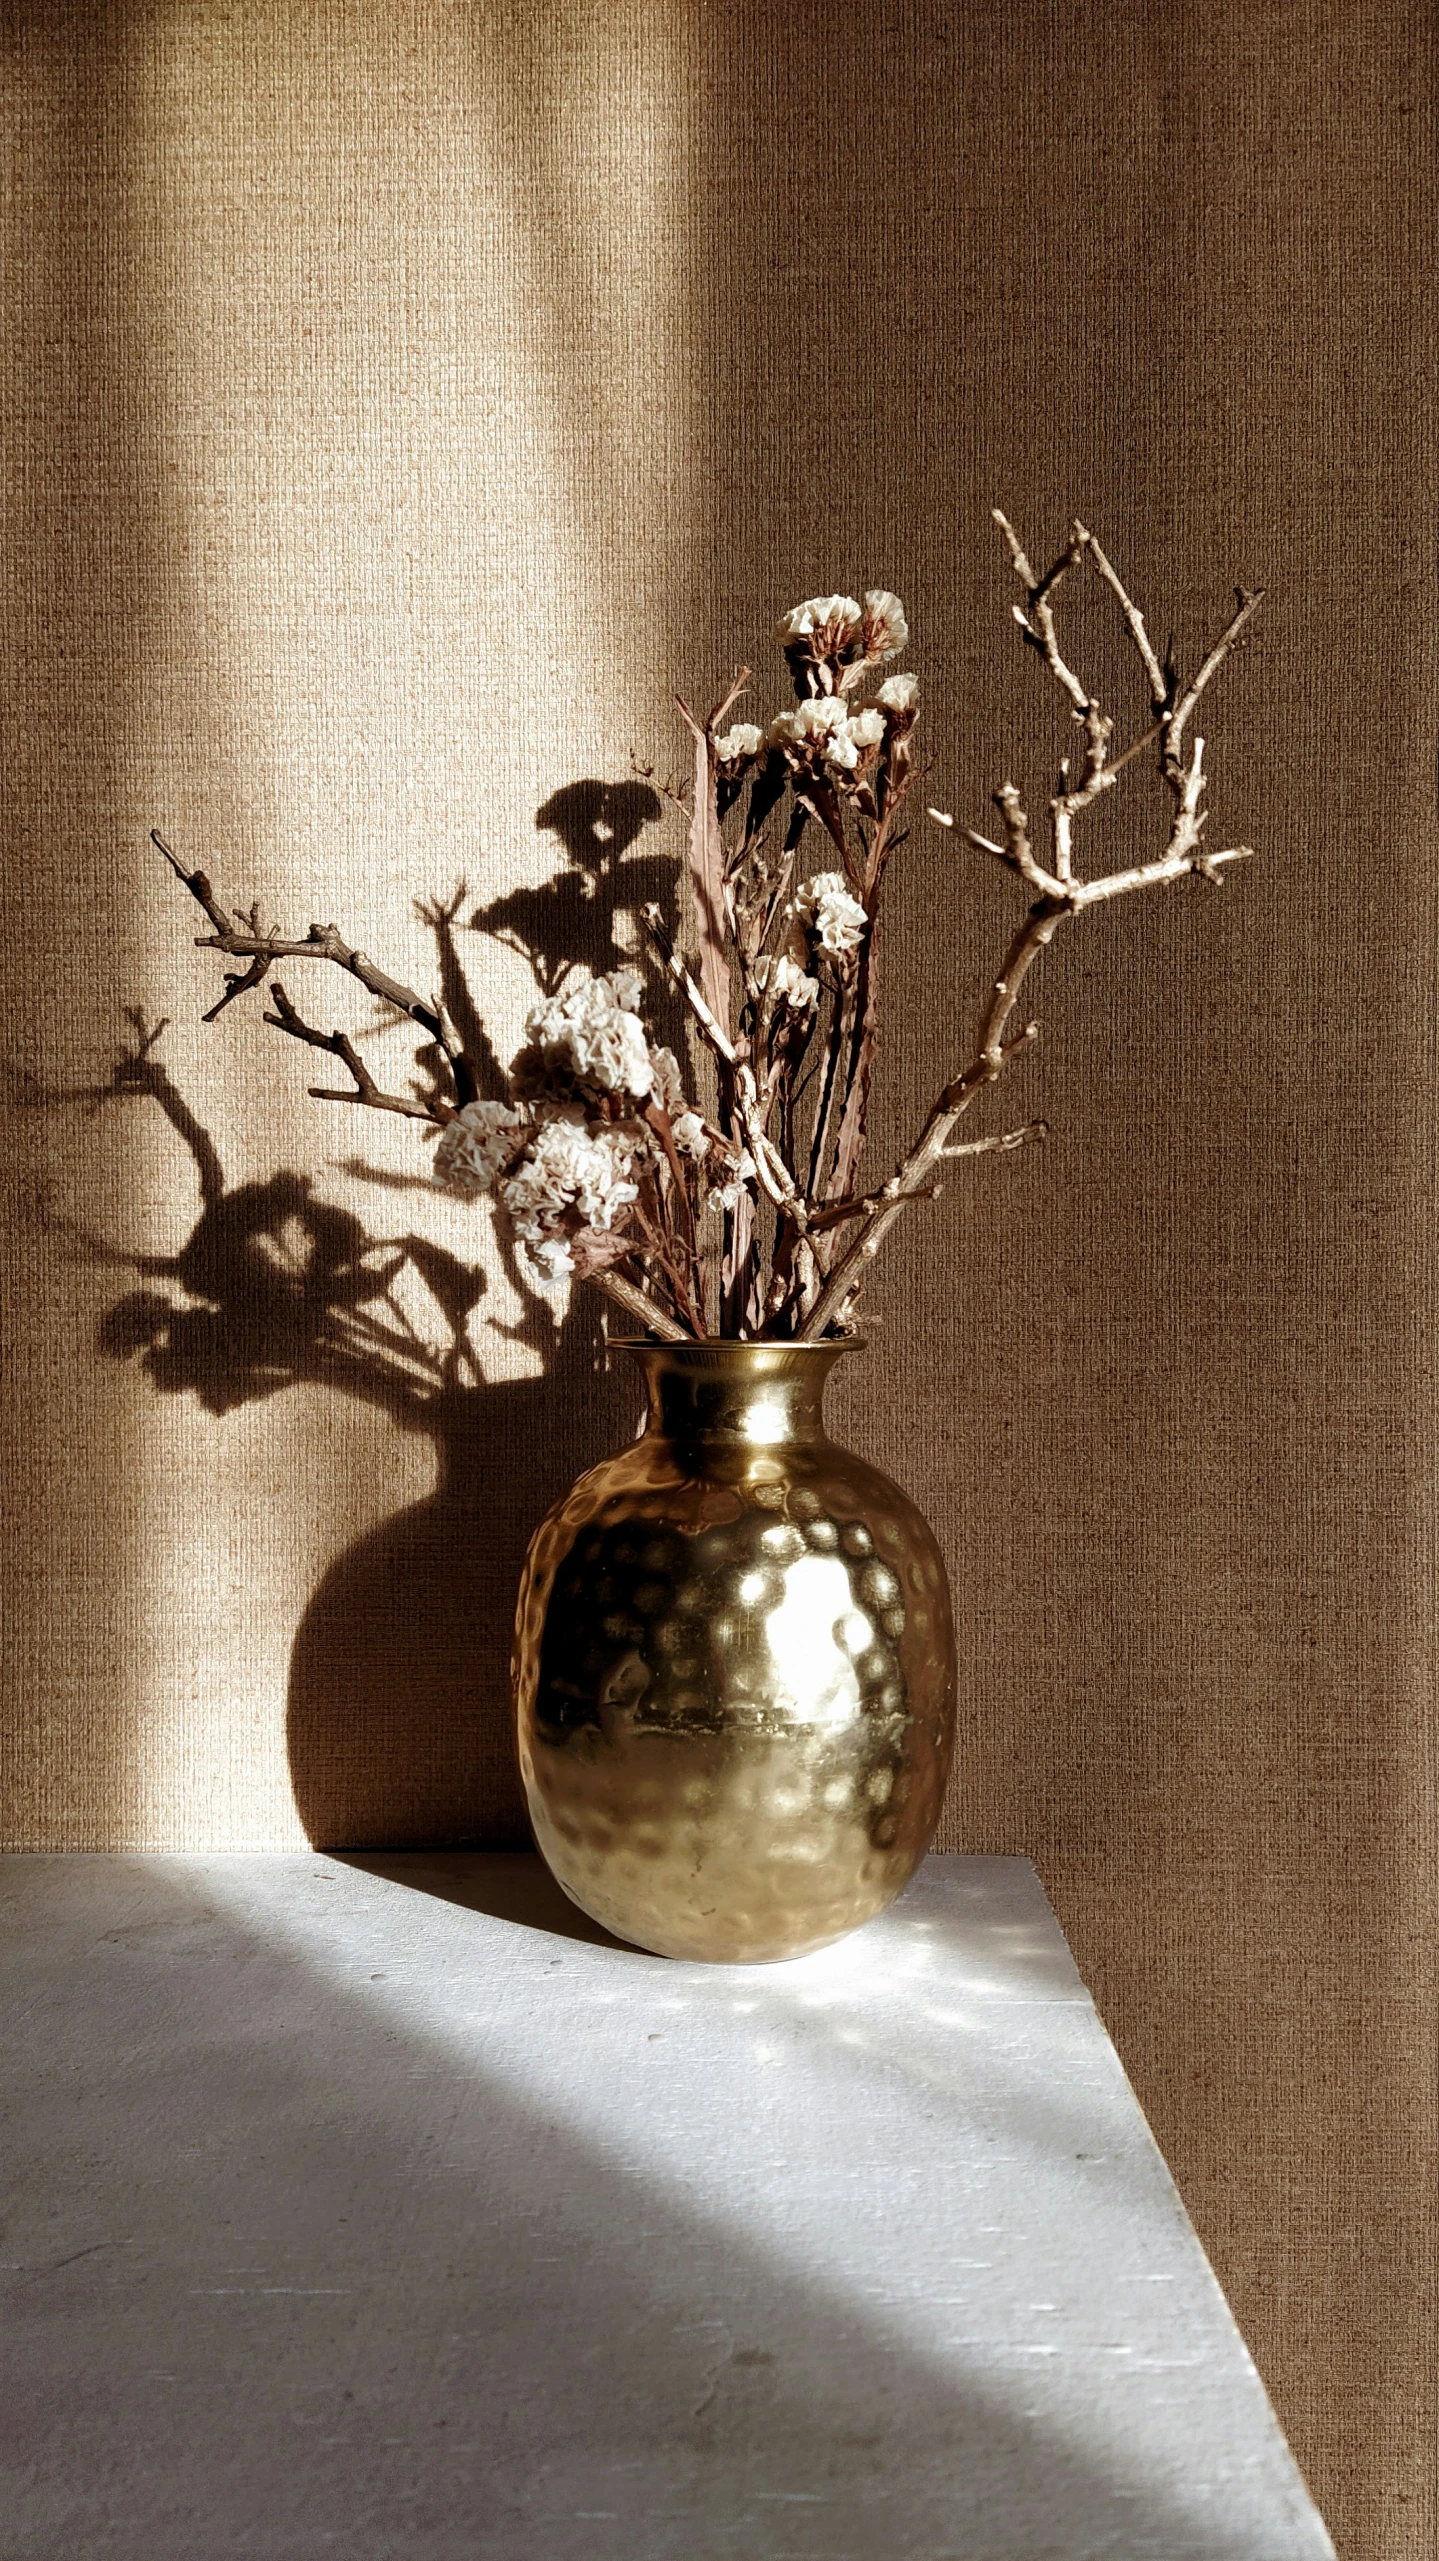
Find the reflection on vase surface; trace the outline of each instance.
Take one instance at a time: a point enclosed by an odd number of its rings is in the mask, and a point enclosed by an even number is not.
[[[821,1413],[825,1377],[845,1345],[630,1345],[646,1370],[651,1414],[641,1440],[583,1475],[535,1533],[522,1582],[514,1652],[521,1765],[539,1847],[571,1899],[615,1933],[666,1955],[740,1962],[792,1957],[843,1935],[886,1907],[914,1872],[938,1818],[953,1743],[954,1651],[944,1563],[922,1515],[886,1477],[827,1439]]]

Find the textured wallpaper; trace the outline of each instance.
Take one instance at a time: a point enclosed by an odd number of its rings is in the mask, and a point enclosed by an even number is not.
[[[1261,851],[1225,889],[1121,904],[1061,939],[1034,994],[1044,1033],[1008,1101],[1051,1122],[1049,1146],[963,1168],[881,1266],[868,1351],[833,1397],[843,1434],[908,1485],[949,1550],[963,1663],[960,1755],[942,1844],[1036,1857],[1344,2554],[1407,2561],[1433,2550],[1421,2286],[1433,2078],[1424,1734],[1431,1693],[1433,443],[1418,275],[1432,271],[1423,17],[1404,0],[1217,0],[1211,8],[876,0],[842,18],[805,0],[549,0],[519,5],[91,5],[4,9],[7,865],[5,873],[6,1833],[14,1847],[252,1848],[519,1838],[503,1683],[512,1585],[528,1526],[579,1466],[632,1428],[632,1385],[604,1372],[593,1311],[522,1299],[479,1216],[436,1198],[405,1126],[306,1100],[311,1065],[240,1005],[203,1028],[218,982],[148,830],[299,929],[331,918],[403,978],[467,988],[497,1055],[509,1056],[536,983],[633,949],[642,899],[672,894],[678,832],[631,766],[682,767],[674,691],[711,700],[742,655],[776,705],[775,613],[816,589],[893,586],[909,608],[936,801],[979,823],[1006,774],[1044,794],[1064,727],[1015,631],[994,503],[1046,554],[1079,511],[1191,658],[1242,583],[1269,589],[1261,623],[1207,706],[1216,829]],[[896,878],[877,1146],[896,1145],[955,1064],[1013,910],[1004,878],[921,827]],[[1097,830],[1098,852],[1148,851],[1160,815],[1142,793]],[[1088,608],[1075,643],[1133,711],[1133,677]],[[310,998],[327,1020],[367,1024],[339,977]],[[404,1076],[402,1037],[366,1052]]]

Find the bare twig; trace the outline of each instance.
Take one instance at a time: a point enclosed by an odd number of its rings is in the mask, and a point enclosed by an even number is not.
[[[1037,1119],[1006,1132],[944,1147],[942,1153],[946,1161],[992,1152],[1008,1152],[1027,1144],[1043,1142],[1049,1134],[1049,1125],[1044,1119]]]
[[[1066,663],[1059,648],[1051,596],[1069,570],[1082,558],[1088,539],[1081,528],[1074,526],[1068,546],[1045,575],[1037,578],[1013,528],[999,508],[991,512],[1008,545],[1016,572],[1026,589],[1026,606],[1012,609],[1027,639],[1037,648],[1070,700],[1077,716],[1083,719],[1090,708],[1090,697],[1077,676]]]
[[[700,1032],[719,1060],[732,1070],[738,1061],[736,1046],[717,1018],[707,998],[677,952],[658,903],[650,902],[641,909],[642,921],[668,973],[690,1007]]]
[[[217,899],[203,871],[188,872],[159,834],[152,830],[152,841],[203,909],[216,929],[212,935],[197,938],[197,945],[247,960],[251,967],[240,977],[227,979],[227,993],[205,1019],[210,1020],[238,995],[263,981],[274,962],[286,959],[320,959],[342,968],[382,1002],[415,1022],[439,1048],[451,1068],[459,1104],[475,1099],[476,1085],[444,1009],[382,971],[364,952],[347,944],[335,925],[312,924],[305,938],[297,940],[259,931],[258,908],[248,916],[231,917]]]
[[[1228,625],[1202,663],[1196,676],[1177,704],[1168,729],[1168,742],[1172,751],[1177,755],[1184,729],[1202,693],[1241,637],[1263,600],[1264,590],[1248,591],[1236,589],[1237,607]]]
[[[660,1307],[646,1292],[611,1269],[595,1271],[586,1275],[589,1285],[599,1290],[649,1333],[669,1342],[683,1342],[695,1339],[690,1331]]]
[[[1149,681],[1154,709],[1162,714],[1168,710],[1172,696],[1171,679],[1159,662],[1148,636],[1143,615],[1132,600],[1100,545],[1082,524],[1076,522],[1075,533],[1085,544],[1094,567],[1115,596],[1135,644]]]
[[[349,1037],[341,1031],[321,1032],[302,1019],[278,980],[272,984],[271,993],[275,1011],[265,1014],[264,1021],[306,1044],[338,1057],[354,1080],[353,1090],[310,1088],[311,1098],[358,1104],[442,1126],[454,1116],[450,1107],[441,1103],[429,1104],[414,1097],[397,1096],[381,1091]]]
[[[1103,902],[1193,874],[1217,884],[1227,866],[1250,857],[1252,848],[1237,845],[1209,855],[1204,849],[1204,741],[1197,733],[1186,756],[1181,751],[1184,729],[1203,691],[1242,636],[1262,597],[1240,589],[1235,613],[1183,691],[1171,666],[1160,665],[1143,620],[1114,568],[1083,524],[1075,522],[1067,549],[1043,577],[1038,577],[1011,524],[995,510],[1026,600],[1014,610],[1027,640],[1039,651],[1086,736],[1082,774],[1072,782],[1067,762],[1050,808],[1054,845],[1052,865],[1037,860],[1019,790],[1007,781],[996,796],[1005,831],[999,843],[968,828],[960,830],[971,845],[1015,871],[1038,896],[991,991],[974,1057],[939,1095],[911,1151],[890,1182],[861,1205],[860,1229],[831,1272],[799,1330],[807,1340],[846,1320],[850,1304],[889,1229],[908,1202],[931,1189],[928,1178],[941,1160],[1015,1146],[1043,1134],[1044,1124],[956,1146],[951,1140],[956,1121],[1036,1033],[1033,1023],[1013,1038],[1009,1031],[1025,976],[1064,922]],[[1144,735],[1113,759],[1109,753],[1113,725],[1065,659],[1059,645],[1051,599],[1062,578],[1086,556],[1117,602],[1146,674],[1154,716]],[[1175,802],[1168,843],[1157,858],[1085,880],[1075,872],[1073,834],[1075,818],[1116,783],[1120,772],[1151,744]],[[930,814],[947,828],[956,822],[937,809]]]

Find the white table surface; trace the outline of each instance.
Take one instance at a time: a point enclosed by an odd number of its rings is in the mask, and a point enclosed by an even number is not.
[[[331,2554],[355,2561],[1081,2561],[1316,2561],[1333,2550],[1032,1869],[1023,1861],[935,1856],[894,1911],[842,1946],[779,1968],[674,1965],[616,1945],[570,1909],[534,1858],[473,1853],[356,1857],[11,1857],[0,1862],[5,1940],[0,2548],[5,2561],[277,2561]]]

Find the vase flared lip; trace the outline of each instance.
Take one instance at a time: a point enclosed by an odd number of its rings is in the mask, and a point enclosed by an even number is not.
[[[676,1342],[652,1336],[607,1336],[608,1348],[638,1353],[659,1353],[678,1358],[690,1356],[752,1356],[757,1354],[795,1356],[836,1355],[842,1352],[866,1350],[869,1338],[857,1335],[806,1341],[775,1339],[745,1340],[733,1337],[698,1337]]]

